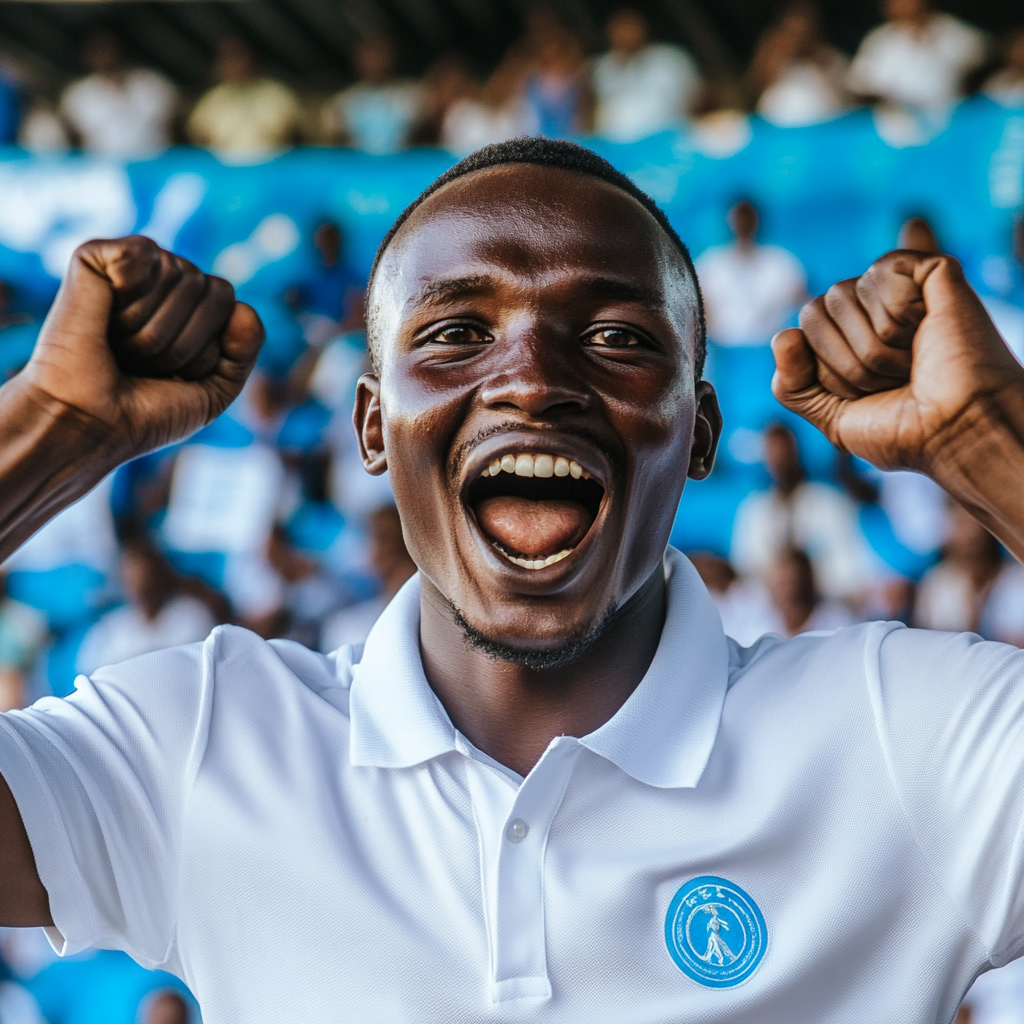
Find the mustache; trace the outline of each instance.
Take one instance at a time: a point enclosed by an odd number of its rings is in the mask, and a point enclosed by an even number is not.
[[[513,432],[522,432],[524,423],[513,420],[508,420],[483,429],[454,448],[451,457],[451,467],[454,475],[460,475],[465,462],[479,445],[495,436]],[[614,473],[618,474],[622,467],[622,459],[600,436],[587,428],[572,424],[560,424],[547,428],[554,432],[580,438],[602,453]]]

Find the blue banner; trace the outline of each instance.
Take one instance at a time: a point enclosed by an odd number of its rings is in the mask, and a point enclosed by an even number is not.
[[[943,245],[976,274],[984,258],[1010,253],[1010,226],[1024,194],[1024,111],[1010,111],[981,98],[958,107],[947,129],[926,144],[899,148],[881,140],[869,111],[859,111],[824,125],[798,129],[778,129],[756,118],[733,120],[718,132],[668,133],[634,144],[589,143],[653,195],[695,253],[726,238],[725,211],[740,196],[751,198],[762,211],[762,239],[791,248],[809,269],[812,290],[820,290],[838,278],[854,275],[894,243],[898,226],[908,215],[923,214],[931,220]],[[256,166],[227,166],[205,151],[179,148],[150,161],[123,164],[80,157],[37,159],[15,150],[0,154],[0,274],[36,312],[46,308],[74,246],[87,238],[141,232],[234,282],[241,295],[267,301],[301,277],[312,255],[311,234],[318,221],[333,219],[344,230],[347,261],[354,275],[365,277],[380,239],[398,212],[454,158],[440,151],[416,150],[397,157],[372,157],[342,149],[298,149]]]

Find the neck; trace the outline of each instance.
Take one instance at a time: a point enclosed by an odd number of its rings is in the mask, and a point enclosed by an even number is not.
[[[595,730],[614,716],[645,675],[660,641],[666,608],[666,585],[660,565],[637,593],[616,613],[597,640],[577,660],[553,669],[537,670],[495,659],[469,645],[447,601],[427,579],[422,578],[420,645],[426,676],[456,728],[481,750],[522,776],[527,775],[555,736],[566,735],[581,737]]]

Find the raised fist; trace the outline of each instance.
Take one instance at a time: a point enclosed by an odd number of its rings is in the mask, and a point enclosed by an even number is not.
[[[944,484],[953,472],[966,473],[979,445],[984,445],[987,429],[1024,398],[1024,370],[1012,355],[953,257],[901,250],[889,253],[874,263],[861,277],[840,282],[802,308],[799,328],[782,331],[772,341],[777,367],[772,389],[780,402],[818,427],[836,445],[884,469],[905,468],[920,471]]]
[[[88,242],[77,249],[38,339],[31,360],[15,381],[50,412],[69,413],[119,461],[183,438],[217,417],[239,393],[254,363],[263,339],[263,328],[253,309],[236,301],[230,283],[208,275],[142,236]]]

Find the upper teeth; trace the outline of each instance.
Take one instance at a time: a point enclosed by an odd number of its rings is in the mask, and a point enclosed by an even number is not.
[[[574,460],[569,460],[563,457],[546,454],[535,455],[527,453],[507,454],[500,458],[495,458],[482,473],[483,477],[496,476],[502,472],[524,477],[550,478],[570,476],[574,479],[590,479],[592,475]]]

